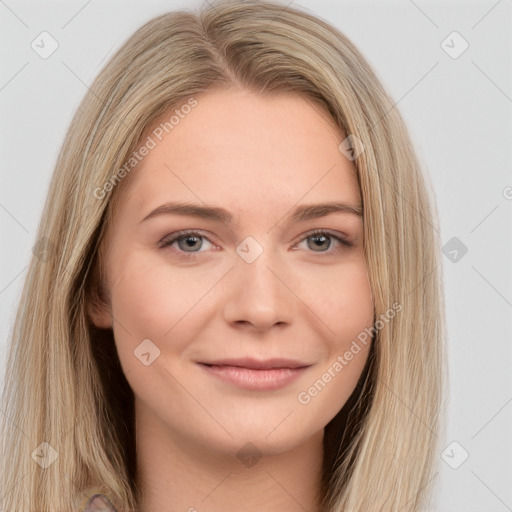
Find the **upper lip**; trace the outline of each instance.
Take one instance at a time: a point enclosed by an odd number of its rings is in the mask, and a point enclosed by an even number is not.
[[[234,359],[230,358],[216,361],[201,362],[201,364],[212,365],[233,366],[254,369],[262,369],[289,368],[297,368],[310,366],[310,364],[286,358],[275,358],[262,360],[251,358],[244,358]]]

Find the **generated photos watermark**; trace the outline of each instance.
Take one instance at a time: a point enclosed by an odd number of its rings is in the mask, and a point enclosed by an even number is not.
[[[138,163],[142,161],[144,157],[162,141],[165,135],[169,134],[191,111],[198,103],[196,99],[192,97],[178,109],[175,109],[173,114],[168,120],[159,124],[152,132],[138,149],[131,154],[124,165],[119,169],[104,183],[102,187],[96,187],[93,192],[94,197],[99,200],[104,199],[109,192],[125,177],[129,174]]]
[[[299,403],[306,406],[316,396],[347,366],[362,349],[361,345],[366,346],[373,336],[403,309],[402,304],[395,302],[385,313],[381,314],[379,318],[371,328],[365,328],[352,342],[349,348],[342,355],[338,355],[336,359],[322,375],[306,390],[300,392],[297,396]]]

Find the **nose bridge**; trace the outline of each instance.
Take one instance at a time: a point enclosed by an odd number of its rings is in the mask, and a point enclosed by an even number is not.
[[[242,258],[236,265],[236,271],[237,277],[240,282],[245,283],[245,287],[250,287],[256,294],[275,295],[276,289],[283,285],[276,276],[276,270],[279,266],[275,254],[273,256],[270,250],[266,250],[252,262],[248,262]]]
[[[287,323],[291,322],[294,309],[293,294],[284,283],[286,279],[284,267],[280,262],[277,253],[248,237],[237,248],[237,257],[232,275],[224,311],[225,319],[229,322],[247,322],[259,328],[269,327],[276,323]]]

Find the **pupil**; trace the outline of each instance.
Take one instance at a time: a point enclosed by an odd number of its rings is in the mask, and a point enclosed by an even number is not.
[[[315,240],[315,245],[317,248],[322,246],[322,243],[325,243],[328,239],[329,238],[324,235],[315,235],[311,238],[314,240]],[[323,242],[317,243],[318,240],[323,240]]]
[[[328,237],[324,235],[315,235],[310,238],[315,241],[313,245],[317,248],[322,248],[322,245],[327,241],[329,241]],[[183,239],[181,241],[185,240],[188,247],[189,248],[194,248],[194,246],[199,240],[199,238],[195,236],[190,236]],[[330,243],[328,243],[327,248],[329,247]]]
[[[198,237],[193,236],[189,236],[184,239],[188,248],[194,248],[194,244],[196,244],[199,239]]]

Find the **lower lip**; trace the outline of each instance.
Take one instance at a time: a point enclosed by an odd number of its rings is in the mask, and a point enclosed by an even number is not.
[[[298,378],[308,367],[292,368],[256,369],[224,365],[214,365],[210,366],[203,364],[199,365],[209,373],[225,381],[245,389],[264,391],[274,390],[282,388],[289,384]]]

